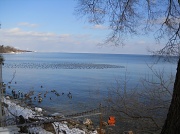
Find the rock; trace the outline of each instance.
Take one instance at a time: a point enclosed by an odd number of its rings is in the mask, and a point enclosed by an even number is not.
[[[42,112],[42,108],[35,107],[35,111],[41,113]]]
[[[87,130],[87,129],[85,125],[79,125],[79,128],[82,130]]]
[[[10,99],[10,97],[8,96],[6,96],[6,99]]]
[[[100,132],[100,128],[97,128],[97,130],[98,134],[101,133],[101,134],[105,134],[106,131],[103,129],[102,128]]]
[[[106,127],[107,125],[108,127],[108,123],[104,121],[102,121],[102,125]]]
[[[20,124],[24,124],[25,122],[25,120],[23,116],[21,114],[19,117],[19,122]]]
[[[63,118],[65,116],[63,114],[59,113],[54,113],[49,116],[51,116],[57,118]]]
[[[88,131],[88,129],[86,128],[81,129],[87,133]]]
[[[89,134],[98,134],[97,130],[93,131]]]
[[[92,119],[86,119],[88,118],[84,119],[83,124],[88,126],[93,124],[94,123],[90,120]]]
[[[79,124],[77,124],[73,127],[78,128],[79,126]]]
[[[95,130],[93,126],[92,125],[88,125],[87,128],[88,130],[93,131]]]
[[[20,126],[20,132],[23,133],[27,133],[28,132],[27,127],[28,126]],[[22,115],[20,115],[19,118],[19,124],[24,124],[26,121]]]
[[[69,123],[66,121],[61,122],[64,124],[65,124]]]
[[[69,130],[70,129],[73,129],[75,127],[72,125],[68,125]]]
[[[74,120],[68,120],[68,123],[74,126],[77,124],[79,124],[79,122]]]
[[[55,133],[54,127],[53,127],[52,123],[45,123],[44,125],[44,129],[47,131],[54,133]]]

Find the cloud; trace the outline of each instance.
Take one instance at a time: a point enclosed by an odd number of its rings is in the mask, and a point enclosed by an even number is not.
[[[2,30],[3,31],[3,35],[4,34],[8,37],[9,36],[13,37],[11,36],[18,37],[46,37],[44,36],[49,37],[57,36],[53,33],[52,33],[48,32],[50,33],[46,32],[48,33],[42,32],[28,31],[23,31],[22,29],[18,28],[14,28],[10,29]]]
[[[31,27],[37,27],[39,25],[37,24],[33,24],[26,22],[22,22],[17,24],[20,26]]]
[[[138,40],[140,41],[137,41],[137,44],[143,45],[147,44],[146,41],[142,40]]]
[[[62,34],[58,34],[51,32],[45,32],[29,31],[25,31],[21,29],[16,27],[17,28],[7,29],[1,29],[0,36],[3,38],[0,38],[0,42],[4,45],[8,45],[16,47],[22,49],[27,49],[37,51],[43,51],[48,52],[46,51],[52,52],[53,51],[58,52],[56,51],[63,52],[81,52],[86,51],[86,52],[90,51],[94,46],[95,48],[98,41],[96,41],[93,39],[92,39],[90,35],[82,35]]]
[[[30,31],[26,31],[16,27],[17,28],[5,29],[1,29],[0,36],[0,40],[1,44],[5,45],[9,45],[20,49],[23,49],[41,52],[58,52],[87,53],[145,53],[147,52],[145,42],[141,40],[133,46],[134,43],[129,44],[122,48],[121,46],[119,47],[102,46],[96,45],[102,41],[103,40],[98,37],[90,34],[71,34],[69,33],[59,34],[51,32],[46,32]]]
[[[93,25],[95,26],[90,26],[92,27],[88,26],[87,26],[83,28],[89,29],[102,30],[108,30],[108,27],[103,25]]]
[[[59,38],[65,38],[70,37],[70,34],[63,34],[59,35]]]
[[[109,29],[105,26],[101,25],[95,25],[91,28],[94,29],[99,29],[104,30]]]
[[[20,32],[20,29],[18,28],[13,28],[6,31],[8,33],[13,33],[11,34],[15,33]]]

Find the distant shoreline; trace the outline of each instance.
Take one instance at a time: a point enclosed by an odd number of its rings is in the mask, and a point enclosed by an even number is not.
[[[23,53],[28,52],[32,52],[34,51],[24,50],[16,49],[16,48],[9,46],[0,45],[0,52],[1,54],[8,53],[12,54],[17,53]]]
[[[11,52],[7,52],[1,53],[0,51],[0,54],[14,54],[27,53],[33,53],[35,51],[20,51],[16,52],[12,51]]]

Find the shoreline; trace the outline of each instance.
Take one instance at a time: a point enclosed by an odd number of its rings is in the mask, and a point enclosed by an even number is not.
[[[58,113],[55,113],[48,117],[47,115],[44,115],[43,111],[45,111],[41,108],[35,107],[34,108],[26,105],[27,104],[23,104],[23,101],[16,100],[12,99],[9,96],[3,97],[4,109],[6,120],[9,120],[13,118],[13,115],[18,117],[23,116],[24,119],[29,123],[30,119],[33,126],[33,121],[34,119],[35,123],[39,124],[37,121],[39,120],[42,126],[38,127],[38,132],[41,131],[42,133],[47,133],[51,134],[54,129],[54,132],[59,128],[58,132],[59,131],[65,131],[66,133],[67,134],[72,132],[76,134],[87,134],[85,133],[92,134],[97,134],[97,130],[92,126],[92,122],[89,122],[89,124],[85,124],[83,120],[83,123],[78,121],[79,120],[67,119],[65,118],[63,119],[63,115],[59,115]],[[32,128],[28,128],[25,124],[25,122],[21,124],[19,124],[21,132],[22,131],[24,131],[21,126],[26,126],[26,130],[27,128],[29,133],[30,130],[32,132],[30,133],[35,132],[35,134],[37,129],[36,127]],[[18,126],[17,122],[13,125]],[[58,122],[55,122],[59,120],[63,120],[62,121]],[[51,127],[51,133],[50,130],[47,128]],[[20,106],[19,104],[23,105],[25,106]],[[45,130],[47,129],[50,131]]]

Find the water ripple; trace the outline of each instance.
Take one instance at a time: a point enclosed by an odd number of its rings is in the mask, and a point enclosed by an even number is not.
[[[102,64],[86,63],[6,63],[5,65],[4,63],[4,68],[15,68],[32,69],[100,69],[117,68],[126,68],[123,66],[116,65],[106,64]]]

